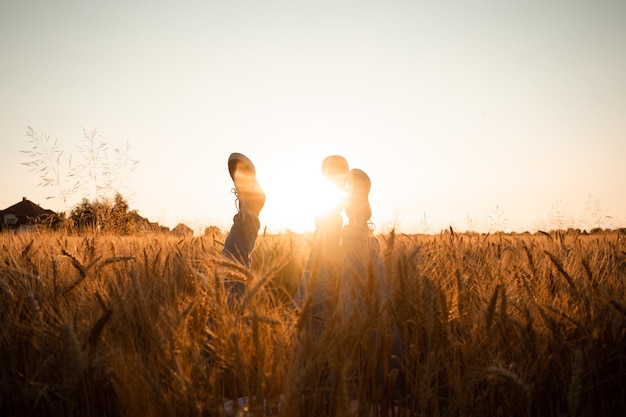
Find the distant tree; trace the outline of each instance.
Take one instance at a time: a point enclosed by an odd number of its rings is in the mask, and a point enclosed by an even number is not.
[[[128,202],[123,197],[120,193],[116,193],[113,204],[109,221],[109,227],[117,233],[122,234],[130,234],[135,232],[138,228],[137,220],[138,218],[136,210],[130,211]]]
[[[215,238],[221,235],[221,233],[220,229],[216,226],[211,225],[211,226],[206,227],[204,230],[204,236]]]
[[[85,198],[71,210],[70,217],[75,228],[79,230],[91,229],[120,234],[131,234],[138,230],[137,220],[140,216],[137,215],[136,211],[130,211],[129,206],[127,202],[120,193],[116,193],[113,203],[109,199],[91,201]]]
[[[172,234],[173,234],[180,237],[189,237],[193,236],[193,230],[189,227],[183,223],[179,223],[173,230],[172,228]]]
[[[84,197],[70,212],[70,218],[75,228],[79,230],[90,229],[100,229],[102,221],[105,216],[103,212],[106,210],[105,204],[98,201],[91,201]]]

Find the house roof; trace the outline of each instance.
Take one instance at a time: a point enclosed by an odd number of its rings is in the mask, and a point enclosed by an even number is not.
[[[45,215],[54,214],[54,212],[48,209],[44,209],[38,205],[32,202],[25,197],[21,201],[1,211],[0,212],[1,215],[9,214],[13,214],[17,217],[21,219],[34,219],[40,216]]]

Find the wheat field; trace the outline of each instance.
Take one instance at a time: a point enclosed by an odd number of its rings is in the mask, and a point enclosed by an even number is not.
[[[257,240],[252,271],[223,260],[219,255],[225,235],[181,239],[156,233],[142,236],[66,235],[49,232],[1,234],[0,295],[0,414],[8,416],[258,416],[269,415],[294,416],[621,416],[626,415],[626,235],[613,230],[587,236],[564,232],[512,235],[481,235],[448,231],[435,235],[379,234],[389,293],[385,300],[367,285],[361,287],[366,304],[361,314],[348,321],[328,320],[321,330],[312,331],[304,319],[306,307],[292,302],[311,248],[310,237],[293,234],[263,235]],[[220,279],[225,273],[248,280],[247,292],[239,304],[229,303]],[[402,342],[402,355],[392,356],[392,344]]]

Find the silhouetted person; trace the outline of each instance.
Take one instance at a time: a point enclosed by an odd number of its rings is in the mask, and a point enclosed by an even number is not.
[[[399,368],[399,360],[402,350],[397,328],[392,322],[387,306],[388,301],[384,265],[380,252],[379,240],[372,234],[371,211],[369,200],[371,181],[368,175],[360,169],[350,169],[346,159],[338,155],[331,155],[322,161],[322,174],[344,197],[328,210],[317,217],[311,252],[296,297],[297,305],[301,308],[302,332],[298,347],[301,360],[314,352],[328,352],[327,347],[341,340],[349,345],[339,346],[337,352],[350,367],[351,371],[346,375],[352,395],[356,395],[357,387],[370,401],[378,401],[367,393],[367,383],[361,380],[361,376],[376,374],[377,396],[400,387],[388,378],[390,370]],[[315,397],[308,404],[318,412],[335,414],[329,392],[341,387],[340,379],[345,365],[335,363],[332,354],[328,357],[310,358],[320,362],[310,370],[316,374],[309,378],[323,384],[311,391]],[[347,225],[343,221],[342,210],[347,218]],[[300,412],[310,413],[306,406]]]
[[[370,230],[371,207],[369,203],[370,179],[366,173],[359,169],[350,169],[345,157],[333,154],[322,161],[322,175],[345,196],[326,212],[319,215],[316,219],[312,250],[303,275],[296,299],[301,303],[308,300],[310,304],[312,322],[326,321],[328,314],[336,315],[339,308],[343,314],[339,315],[347,320],[355,307],[362,301],[363,291],[355,291],[368,277],[374,279],[381,299],[385,298],[384,266],[379,253],[380,249],[379,243]],[[342,211],[347,215],[348,223],[344,226]]]
[[[233,193],[235,194],[238,211],[233,218],[233,224],[225,241],[222,255],[249,268],[251,263],[250,254],[254,248],[260,226],[259,215],[265,203],[265,195],[256,178],[256,170],[253,163],[244,155],[240,153],[232,153],[228,160],[228,169],[234,184]],[[230,300],[240,298],[245,290],[245,283],[236,277],[224,276],[224,285]]]

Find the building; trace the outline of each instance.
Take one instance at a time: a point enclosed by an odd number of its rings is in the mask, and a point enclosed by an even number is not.
[[[1,211],[0,212],[0,230],[32,230],[36,224],[52,220],[56,217],[56,213],[51,210],[45,209],[23,197],[22,201],[19,202]]]

